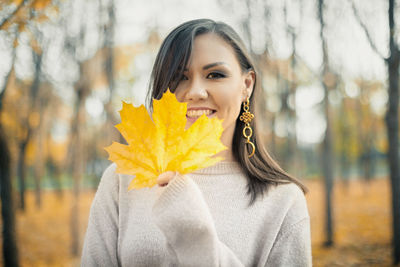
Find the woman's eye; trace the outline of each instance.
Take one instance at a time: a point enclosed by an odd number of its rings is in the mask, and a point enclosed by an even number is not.
[[[209,73],[207,77],[208,78],[213,79],[217,79],[226,77],[224,74],[216,72],[211,72],[213,73]]]
[[[188,80],[187,76],[183,75],[182,75],[180,80]]]

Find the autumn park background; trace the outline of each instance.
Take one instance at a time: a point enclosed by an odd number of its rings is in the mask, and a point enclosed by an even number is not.
[[[227,22],[240,33],[261,69],[264,95],[258,99],[265,142],[270,152],[284,168],[304,182],[311,191],[307,194],[312,230],[313,260],[314,266],[390,266],[400,263],[399,79],[400,49],[400,0],[206,0],[202,1],[164,0],[131,1],[121,0],[0,0],[0,163],[2,264],[6,266],[78,266],[91,203],[102,173],[109,163],[104,147],[121,138],[113,125],[118,123],[122,100],[136,104],[143,104],[153,61],[162,40],[171,29],[186,20],[205,17]]]

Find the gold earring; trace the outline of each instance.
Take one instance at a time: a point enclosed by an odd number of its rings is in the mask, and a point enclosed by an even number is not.
[[[248,144],[250,145],[252,149],[250,155],[249,153],[249,158],[250,158],[254,155],[255,151],[255,145],[250,140],[251,137],[253,132],[251,126],[250,128],[250,123],[254,116],[255,115],[250,112],[249,111],[249,98],[248,96],[245,103],[244,101],[243,111],[244,109],[244,111],[240,117],[240,120],[244,122],[245,124],[245,126],[243,130],[243,135],[245,139],[246,137],[246,144]]]

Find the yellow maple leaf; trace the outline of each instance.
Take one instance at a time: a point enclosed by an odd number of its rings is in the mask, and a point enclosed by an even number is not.
[[[115,142],[110,146],[105,148],[109,155],[109,159],[117,164],[117,173],[135,175],[127,190],[154,186],[159,175],[167,171],[175,171],[184,174],[213,165],[223,159],[213,155],[227,148],[221,143],[220,138],[223,131],[222,121],[216,118],[209,118],[204,114],[193,123],[189,129],[185,129],[187,104],[178,102],[174,94],[168,90],[160,100],[153,100],[153,108],[152,119],[143,104],[137,108],[132,105],[123,102],[123,107],[120,113],[122,122],[116,126],[126,140],[128,145]]]

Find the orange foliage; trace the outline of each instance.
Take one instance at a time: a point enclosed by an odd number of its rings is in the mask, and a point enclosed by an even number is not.
[[[78,266],[80,262],[80,258],[71,256],[70,218],[71,206],[73,194],[66,190],[61,198],[52,191],[43,191],[42,208],[37,210],[35,203],[34,192],[27,190],[26,197],[26,209],[25,213],[18,211],[16,215],[18,239],[17,239],[21,266]],[[82,246],[88,220],[88,212],[94,195],[91,190],[90,192],[85,192],[80,195],[79,206],[79,233]],[[2,265],[2,257],[0,257],[0,265]]]
[[[314,266],[391,266],[391,249],[390,242],[391,226],[389,181],[386,179],[378,179],[368,183],[360,181],[350,181],[348,187],[343,184],[338,182],[333,192],[334,228],[336,245],[331,248],[327,248],[323,247],[324,237],[324,206],[324,188],[322,181],[313,181],[305,183],[311,191],[306,195],[311,218],[311,222],[313,253],[313,262]]]
[[[38,10],[40,10],[46,8],[50,3],[51,5],[51,0],[36,0],[32,3],[32,7]]]
[[[56,142],[51,138],[50,138],[46,140],[48,149],[48,152],[51,159],[52,157],[53,162],[59,166],[63,166],[63,164],[66,160],[68,147],[68,143],[66,141],[64,142]]]
[[[385,179],[371,181],[367,184],[359,181],[351,181],[347,190],[342,184],[337,184],[333,197],[336,237],[336,245],[332,248],[322,248],[324,220],[323,206],[324,200],[323,185],[321,181],[311,181],[305,182],[311,191],[306,195],[311,218],[313,254],[313,266],[390,266],[391,261],[390,234],[391,233],[389,191],[389,182]],[[62,199],[58,198],[55,192],[49,191],[43,191],[43,208],[39,210],[34,207],[34,193],[29,191],[26,195],[27,208],[25,213],[17,212],[17,226],[19,253],[21,266],[78,266],[80,262],[80,257],[73,258],[70,254],[70,245],[71,241],[69,225],[72,199],[71,191],[65,191]],[[87,191],[80,194],[79,207],[79,221],[81,245],[83,240],[87,225],[90,206],[94,196],[93,191]]]
[[[24,4],[22,0],[10,0],[6,5],[11,5],[15,7],[16,12],[4,21],[0,26],[0,30],[4,30],[7,31],[12,25],[17,24],[18,26],[18,30],[21,32],[26,30],[26,24],[30,21],[34,21],[40,23],[45,21],[50,18],[45,14],[48,10],[52,11],[58,9],[53,5],[51,0],[27,0]],[[55,14],[58,12],[48,12]]]

